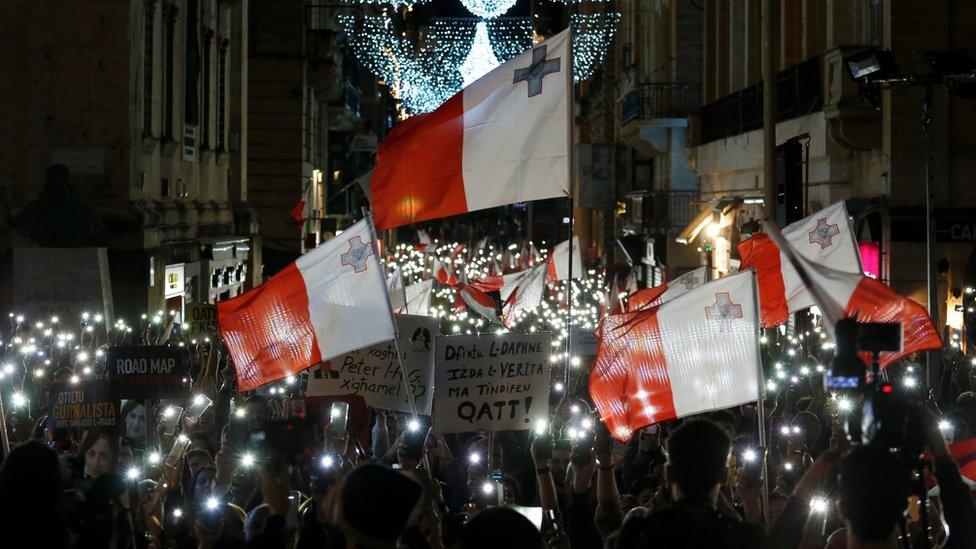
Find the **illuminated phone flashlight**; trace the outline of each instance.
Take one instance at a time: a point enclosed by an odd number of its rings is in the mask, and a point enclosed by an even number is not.
[[[564,384],[561,382],[558,382],[554,383],[553,388],[556,392],[562,392],[564,389]]]
[[[421,426],[420,421],[415,418],[413,418],[408,421],[407,425],[407,429],[411,432],[415,432],[419,431]]]
[[[908,376],[904,378],[903,383],[905,387],[911,389],[916,387],[917,385],[917,380],[913,377]]]
[[[952,425],[950,421],[943,419],[938,422],[938,428],[944,433],[950,432],[952,429]]]
[[[126,473],[126,478],[130,480],[134,480],[138,479],[140,475],[140,470],[135,467],[130,467]]]
[[[757,453],[754,449],[748,448],[743,451],[742,456],[743,460],[748,463],[754,462],[759,458]]]
[[[183,513],[182,509],[178,508],[175,508],[172,513],[174,519],[178,519],[182,517]]]
[[[11,395],[11,403],[14,408],[24,407],[27,403],[27,399],[22,392],[16,392]]]
[[[246,417],[246,409],[243,407],[238,407],[237,409],[236,407],[234,414],[236,418],[242,419]]]
[[[482,488],[482,492],[487,495],[493,494],[494,490],[494,486],[492,482],[488,481],[487,481],[483,483]]]
[[[333,418],[337,417],[341,415],[341,411],[339,407],[334,404],[333,404],[330,410],[330,417]]]
[[[829,502],[826,498],[817,496],[819,497],[813,497],[810,501],[810,510],[812,513],[823,514],[827,513],[829,506]]]
[[[801,433],[801,428],[798,426],[793,426],[792,429],[791,428],[793,434],[797,434]]]
[[[212,496],[207,498],[205,505],[206,509],[212,511],[217,509],[220,505],[220,501],[215,497]]]
[[[576,414],[580,413],[580,408],[578,405],[574,404],[570,407],[570,409],[571,413]]]
[[[534,429],[537,435],[542,435],[546,433],[548,428],[548,423],[546,419],[541,418],[536,420],[535,424]]]
[[[838,398],[838,409],[842,412],[848,412],[852,410],[853,404],[850,399],[845,397]]]
[[[766,383],[766,387],[768,391],[775,391],[777,387],[776,383],[772,380],[768,380]]]
[[[472,464],[476,464],[480,463],[481,459],[480,455],[478,453],[472,452],[469,456],[469,462]]]
[[[335,463],[335,458],[331,455],[323,455],[320,460],[320,464],[323,469],[329,469],[333,467]]]
[[[175,410],[173,406],[168,406],[163,410],[162,415],[165,418],[169,418],[173,416],[175,412]]]
[[[790,434],[790,428],[787,426],[781,426],[780,431],[781,434],[785,436],[789,436]]]
[[[784,470],[790,472],[788,471],[793,471],[794,467],[793,463],[789,462],[785,462],[783,465]]]
[[[147,459],[149,463],[154,465],[159,463],[161,459],[161,457],[159,453],[154,451],[148,454]]]
[[[193,404],[198,405],[202,405],[205,401],[206,397],[202,394],[198,394],[193,397]]]
[[[241,465],[246,468],[250,468],[255,464],[256,460],[255,456],[250,453],[244,453],[241,458]]]

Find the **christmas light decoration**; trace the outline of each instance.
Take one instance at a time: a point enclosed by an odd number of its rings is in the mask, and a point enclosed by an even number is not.
[[[501,63],[494,54],[488,36],[487,26],[485,22],[480,22],[477,24],[475,36],[472,46],[466,58],[459,68],[461,74],[463,79],[463,86],[466,87],[499,65]]]
[[[579,83],[589,78],[602,62],[608,48],[611,43],[621,16],[619,12],[604,12],[593,14],[573,14],[570,18],[570,24],[573,30],[573,50],[574,82]]]
[[[502,15],[514,6],[517,0],[460,0],[463,5],[473,14],[478,17],[484,19],[493,19]]]

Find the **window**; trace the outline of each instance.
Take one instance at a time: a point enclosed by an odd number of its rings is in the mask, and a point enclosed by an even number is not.
[[[162,73],[164,79],[163,102],[163,135],[172,140],[174,133],[173,123],[174,113],[174,91],[175,69],[174,63],[175,55],[175,32],[178,9],[171,6],[166,12],[163,50],[164,60],[164,65]]]
[[[152,135],[153,107],[154,47],[155,19],[155,1],[145,3],[144,24],[144,48],[143,113],[143,135]]]
[[[211,70],[213,30],[207,30],[204,37],[203,46],[203,53],[202,74],[203,78],[202,105],[202,132],[201,139],[202,147],[207,149],[211,148],[211,95],[212,81]]]
[[[224,39],[220,43],[218,55],[217,80],[217,135],[216,139],[217,145],[217,150],[222,151],[226,150],[226,106],[227,88],[228,80],[226,76],[228,49],[229,44],[228,40]]]

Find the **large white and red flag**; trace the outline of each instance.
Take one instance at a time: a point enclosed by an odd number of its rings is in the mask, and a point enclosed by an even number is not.
[[[580,241],[578,236],[574,236],[571,240],[564,241],[554,246],[548,257],[547,266],[546,283],[552,284],[558,281],[566,280],[570,278],[570,270],[572,270],[572,278],[579,278],[583,276],[583,270],[580,249]],[[572,253],[570,250],[570,242],[572,242]],[[570,255],[572,255],[572,264],[570,264]]]
[[[770,231],[768,238],[784,256],[784,260],[790,264],[798,277],[804,279],[803,283],[822,312],[826,322],[831,328],[842,318],[852,318],[861,323],[896,323],[902,326],[902,347],[900,351],[879,353],[879,366],[884,368],[903,357],[915,352],[941,348],[941,340],[925,308],[912,300],[899,294],[880,281],[859,273],[844,272],[813,262],[799,254],[785,236],[776,232],[774,227],[766,226]],[[767,250],[766,255],[774,253]]]
[[[679,276],[675,279],[655,287],[642,289],[627,295],[627,311],[635,311],[657,306],[704,284],[707,276],[707,267],[702,266]]]
[[[245,392],[301,371],[325,360],[393,338],[394,330],[383,270],[377,258],[369,220],[365,219],[305,254],[257,288],[234,298],[217,303],[218,326],[237,371],[238,391]]]
[[[377,228],[384,229],[513,203],[568,196],[570,176],[570,144],[572,80],[571,39],[568,28],[506,62],[465,88],[433,112],[409,118],[396,126],[378,148],[376,162],[370,181],[370,198]]]
[[[598,340],[597,354],[589,380],[590,395],[602,419],[616,438],[626,441],[634,431],[649,424],[755,401],[760,397],[760,371],[758,307],[753,271],[744,271],[703,285],[654,308],[607,316],[601,322],[596,333]]]
[[[496,312],[496,304],[495,300],[472,285],[466,285],[459,290],[459,297],[468,308],[490,321],[498,324],[502,324]]]
[[[756,270],[762,307],[761,316],[764,327],[770,327],[785,323],[789,314],[813,306],[814,300],[808,288],[802,282],[796,270],[767,234],[758,234],[739,244],[742,271],[751,267]],[[862,274],[859,251],[843,200],[782,229],[782,235],[798,255],[813,264],[821,265],[836,271],[857,275]]]

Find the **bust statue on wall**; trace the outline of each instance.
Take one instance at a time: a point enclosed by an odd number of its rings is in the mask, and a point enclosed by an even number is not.
[[[26,205],[17,223],[19,232],[25,237],[43,246],[70,246],[80,244],[104,230],[104,224],[95,209],[82,198],[72,185],[70,170],[64,164],[54,164],[47,169],[45,186],[39,197]]]

